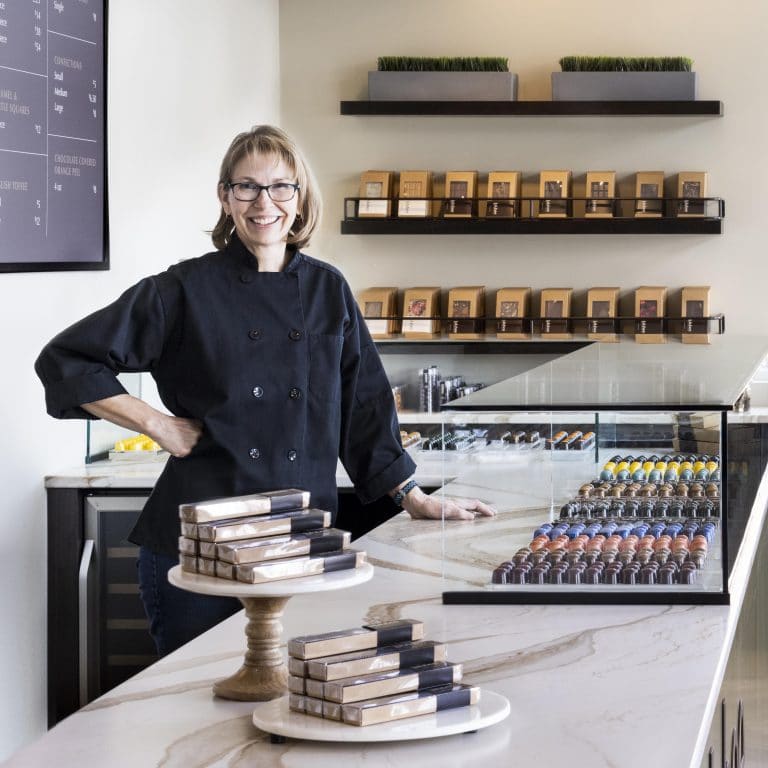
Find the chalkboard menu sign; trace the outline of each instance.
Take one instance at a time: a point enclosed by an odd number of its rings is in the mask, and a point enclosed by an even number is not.
[[[0,272],[108,268],[106,198],[106,65],[105,48],[106,26],[106,0],[0,0]]]

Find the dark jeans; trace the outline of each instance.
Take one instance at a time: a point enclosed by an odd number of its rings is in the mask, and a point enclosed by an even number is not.
[[[178,558],[154,553],[140,546],[138,562],[139,591],[150,625],[150,631],[160,657],[170,653],[241,609],[243,605],[236,598],[207,596],[173,587],[167,580],[167,572],[178,563]]]

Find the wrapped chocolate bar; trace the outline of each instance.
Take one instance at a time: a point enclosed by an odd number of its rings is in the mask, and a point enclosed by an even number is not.
[[[344,722],[352,725],[365,726],[432,713],[444,710],[477,704],[480,699],[480,688],[466,685],[453,686],[447,685],[431,689],[342,705],[342,717]]]
[[[306,696],[292,693],[290,693],[288,700],[289,705],[289,709],[293,711],[304,713],[306,709]]]
[[[305,695],[304,704],[305,708],[304,710],[306,714],[323,718],[323,700]]]
[[[289,692],[297,694],[306,694],[305,678],[292,675],[288,675],[288,688]]]
[[[197,564],[198,557],[184,554],[180,554],[179,560],[182,571],[193,573],[197,573],[198,569]]]
[[[424,626],[422,621],[405,619],[350,629],[313,635],[301,636],[288,640],[288,652],[290,656],[301,659],[315,659],[320,657],[374,648],[395,643],[421,640],[424,635]]]
[[[217,560],[215,563],[215,574],[217,578],[224,578],[230,580],[234,580],[236,577],[235,570],[235,566],[229,563],[222,562]]]
[[[301,677],[308,677],[308,661],[303,660],[288,656],[288,671],[290,675]]]
[[[340,721],[342,720],[342,705],[334,702],[323,701],[322,706],[322,715],[324,719]]]
[[[198,556],[198,541],[184,536],[180,536],[178,542],[178,548],[180,553],[187,555],[194,556]]]
[[[330,527],[331,521],[331,512],[311,508],[310,509],[252,517],[197,524],[197,538],[202,541],[223,542],[301,532]]]
[[[207,558],[199,557],[197,560],[197,569],[200,574],[211,577],[215,577],[216,573],[215,569],[216,561]]]
[[[179,516],[183,522],[196,523],[266,514],[295,509],[305,508],[309,506],[310,492],[296,489],[285,489],[233,497],[214,499],[200,502],[183,504],[179,506]]]
[[[366,562],[366,556],[364,552],[348,550],[328,553],[270,561],[254,564],[245,564],[234,566],[237,580],[253,584],[300,577],[356,568]]]
[[[344,678],[394,670],[438,662],[447,661],[446,645],[433,641],[419,641],[402,643],[350,653],[325,657],[301,663],[306,665],[307,676],[322,681],[331,681]]]
[[[219,544],[215,544],[216,559],[235,564],[253,563],[304,555],[310,555],[345,549],[349,546],[351,537],[349,532],[333,528],[302,533]]]
[[[452,685],[461,681],[463,665],[446,662],[439,662],[434,664],[421,665],[413,668],[348,678],[335,681],[323,682],[307,679],[306,686],[308,695],[319,695],[318,687],[322,687],[322,698],[343,704],[448,684]]]

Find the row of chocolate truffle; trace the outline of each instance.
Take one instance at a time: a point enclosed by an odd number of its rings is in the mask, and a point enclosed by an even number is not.
[[[634,561],[625,565],[618,561],[606,564],[599,560],[590,565],[582,561],[569,565],[562,561],[553,565],[543,562],[535,566],[527,563],[516,566],[510,563],[504,563],[493,571],[492,582],[496,584],[541,585],[601,585],[633,584],[650,585],[658,584],[667,585],[696,583],[698,568],[692,561],[688,561],[679,566],[673,560],[661,565],[655,561],[651,561],[644,565]]]
[[[615,455],[604,465],[599,477],[602,482],[614,480],[659,483],[697,480],[702,481],[720,481],[719,456],[692,455],[667,455],[646,457],[642,455],[636,457]]]
[[[719,498],[697,498],[671,497],[669,498],[645,498],[641,500],[636,498],[588,499],[577,499],[568,502],[560,508],[560,519],[568,519],[578,517],[587,517],[600,518],[615,517],[622,518],[671,517],[675,518],[686,517],[704,518],[709,517],[719,517],[720,513]]]
[[[492,582],[500,584],[539,584],[584,583],[619,583],[615,580],[602,581],[603,570],[616,575],[625,567],[632,566],[626,573],[627,583],[635,583],[641,567],[646,576],[640,578],[642,583],[656,584],[656,572],[661,569],[659,583],[693,583],[695,570],[703,567],[709,546],[714,540],[716,525],[711,522],[688,521],[669,524],[662,521],[637,526],[633,529],[613,521],[604,525],[594,521],[576,523],[569,526],[546,524],[537,529],[529,546],[519,549],[512,558],[493,570]],[[652,566],[652,576],[645,571],[646,566]]]

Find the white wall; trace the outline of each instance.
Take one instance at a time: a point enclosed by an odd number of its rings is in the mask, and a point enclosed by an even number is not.
[[[766,269],[764,251],[766,197],[762,180],[768,178],[768,154],[765,150],[768,106],[759,85],[767,72],[768,54],[764,42],[768,6],[760,0],[738,0],[728,6],[697,0],[571,3],[560,0],[485,0],[481,4],[459,0],[332,0],[282,0],[280,14],[283,123],[305,149],[323,188],[326,209],[325,226],[309,251],[340,266],[356,290],[374,285],[460,285],[485,283],[490,290],[507,285],[571,286],[580,291],[594,285],[617,285],[629,290],[639,285],[713,285],[713,311],[725,312],[729,332],[759,332],[768,328],[768,302],[764,301]],[[639,170],[709,170],[711,194],[725,198],[727,210],[723,236],[340,236],[343,197],[356,195],[361,170],[410,168],[475,170],[508,169],[533,173],[546,168],[570,168],[577,172],[613,168],[621,177]],[[726,114],[721,118],[657,117],[634,118],[386,117],[339,116],[339,100],[367,98],[367,71],[375,68],[378,55],[502,55],[520,77],[520,99],[549,99],[549,76],[561,55],[579,54],[692,56],[700,81],[699,98],[723,100]]]
[[[81,462],[86,448],[84,422],[56,422],[45,415],[42,389],[33,371],[33,362],[41,347],[55,332],[112,299],[137,279],[212,248],[203,230],[212,228],[218,212],[215,190],[219,162],[233,134],[257,122],[277,122],[279,113],[278,0],[229,0],[215,4],[202,0],[111,0],[109,14],[109,178],[112,269],[106,272],[0,274],[0,312],[3,373],[0,382],[2,421],[0,480],[4,500],[0,506],[0,617],[0,760],[46,729],[46,568],[44,475]]]

